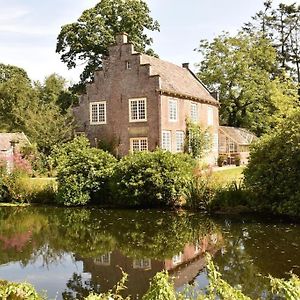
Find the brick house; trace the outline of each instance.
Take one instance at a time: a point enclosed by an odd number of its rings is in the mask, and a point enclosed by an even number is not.
[[[113,144],[117,154],[122,156],[134,151],[153,150],[159,147],[174,152],[183,152],[184,139],[186,128],[186,118],[198,123],[205,127],[209,127],[214,141],[211,153],[207,157],[208,162],[214,164],[218,155],[219,101],[213,97],[209,91],[188,67],[188,63],[180,67],[174,64],[143,54],[135,52],[132,44],[128,43],[126,34],[121,34],[116,37],[116,44],[109,47],[109,55],[103,62],[103,67],[95,73],[94,82],[86,86],[86,94],[82,95],[78,106],[74,108],[74,114],[77,125],[77,132],[84,132],[94,146],[101,140]]]

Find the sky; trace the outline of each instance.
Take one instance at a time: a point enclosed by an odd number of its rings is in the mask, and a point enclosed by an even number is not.
[[[77,82],[82,68],[68,70],[65,64],[61,62],[59,54],[55,53],[56,40],[62,26],[69,23],[75,22],[84,10],[92,7],[99,1],[93,0],[0,0],[0,63],[15,65],[24,68],[31,79],[43,81],[45,76],[56,73],[66,78],[70,84]],[[192,70],[196,70],[195,64],[201,60],[200,54],[192,50],[198,46],[201,39],[212,39],[224,31],[228,31],[233,34],[258,11],[263,8],[263,0],[146,0],[151,11],[151,16],[160,23],[160,32],[150,33],[154,41],[152,47],[160,58],[180,65],[184,62],[189,62]],[[299,2],[299,0],[273,0],[274,4]]]

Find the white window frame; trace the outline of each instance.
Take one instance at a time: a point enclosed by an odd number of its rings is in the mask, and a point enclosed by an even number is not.
[[[129,99],[129,122],[146,122],[147,120],[147,99],[145,98],[132,98],[134,99]],[[139,102],[142,101],[144,102],[145,112],[145,118],[141,118],[140,119]],[[132,116],[132,110],[131,112],[132,103],[135,103],[133,102],[137,103],[137,119],[133,119]]]
[[[172,122],[177,122],[178,118],[178,101],[175,99],[169,99],[168,102],[168,109],[169,121]],[[175,109],[174,117],[173,115],[173,109]],[[174,107],[172,106],[175,105]]]
[[[107,112],[106,107],[106,101],[100,101],[98,102],[90,102],[90,125],[94,125],[105,124],[107,123],[107,119],[106,112]],[[100,105],[104,105],[104,121],[99,121],[99,107]],[[96,105],[97,107],[97,121],[93,121],[92,116],[92,107]]]
[[[213,126],[214,124],[214,116],[213,109],[212,107],[208,107],[207,110],[207,125],[209,126]]]
[[[172,261],[174,265],[177,265],[181,263],[182,261],[182,254],[181,252],[177,254],[172,257]]]
[[[102,255],[101,256],[94,259],[94,263],[97,265],[109,266],[111,263],[111,252],[107,252],[109,253],[106,253]]]
[[[180,130],[176,131],[176,152],[183,152],[184,150],[184,131],[178,131]],[[179,138],[180,135],[180,140]]]
[[[133,268],[136,269],[145,269],[150,270],[151,268],[151,259],[147,258],[144,258],[140,259],[134,259],[133,262]]]
[[[163,130],[162,133],[162,138],[161,147],[163,150],[170,151],[171,153],[172,149],[172,132],[169,130]],[[169,136],[168,140],[169,138],[169,146],[168,148],[165,144],[164,145],[165,141],[164,135],[168,135]]]
[[[199,119],[198,107],[198,103],[192,102],[191,101],[190,110],[190,118],[192,122],[197,123],[198,123]],[[195,108],[195,111],[194,110]],[[194,114],[195,113],[195,116]]]
[[[144,151],[148,151],[148,138],[146,137],[137,137],[135,138],[130,138],[130,150],[132,153],[137,152]],[[133,147],[133,143],[137,141],[138,143],[138,147],[139,149],[134,151]],[[146,141],[146,149],[142,149],[142,142],[145,141]]]

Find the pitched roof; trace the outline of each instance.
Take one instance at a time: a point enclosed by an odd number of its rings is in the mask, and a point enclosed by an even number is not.
[[[226,135],[236,142],[237,144],[242,145],[249,145],[258,138],[252,133],[246,129],[242,128],[225,126],[219,126],[219,129]]]
[[[24,145],[29,143],[29,141],[24,133],[23,132],[21,133],[0,133],[0,151],[6,151],[10,149],[11,147],[11,141],[16,141],[17,143],[17,147],[19,148]]]
[[[192,71],[187,68],[180,67],[172,63],[150,56],[141,53],[141,64],[150,64],[151,75],[159,75],[161,79],[161,92],[173,94],[177,94],[180,96],[184,96],[187,98],[193,99],[204,102],[207,102],[215,105],[219,105],[219,103],[216,99],[212,97],[209,91],[203,84],[196,76]]]

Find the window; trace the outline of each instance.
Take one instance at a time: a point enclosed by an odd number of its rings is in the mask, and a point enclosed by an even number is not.
[[[183,152],[184,150],[184,132],[182,131],[176,131],[176,151],[179,152]]]
[[[171,99],[170,98],[168,103],[169,107],[169,121],[174,122],[178,121],[177,120],[177,100]]]
[[[132,152],[147,151],[148,149],[148,139],[146,138],[134,138],[130,139],[130,148]]]
[[[133,262],[133,268],[136,269],[151,269],[151,260],[147,258],[142,258],[144,259],[134,259]]]
[[[199,241],[197,241],[195,245],[195,254],[197,254],[201,251],[201,247]]]
[[[106,266],[110,265],[110,257],[111,253],[109,253],[111,252],[107,253],[103,255],[102,255],[99,257],[94,259],[94,263],[98,265],[108,265]]]
[[[100,101],[102,102],[94,102],[90,103],[90,124],[93,125],[102,124],[106,124],[106,102],[104,101]]]
[[[131,65],[130,61],[126,61],[126,69],[131,69]]]
[[[198,104],[196,103],[191,103],[190,111],[190,115],[191,121],[197,123],[198,121]]]
[[[171,151],[171,144],[172,146],[171,139],[171,131],[163,131],[162,134],[162,149],[166,150]]]
[[[144,98],[140,99],[130,99],[129,102],[129,121],[132,122],[140,122],[147,121],[147,116],[146,99]]]
[[[207,120],[207,124],[208,126],[212,126],[213,124],[213,109],[212,107],[208,107],[207,114],[208,119]]]
[[[180,253],[172,257],[172,261],[174,265],[180,264],[182,261],[182,254]]]
[[[214,152],[217,152],[219,147],[218,146],[219,142],[218,137],[218,133],[214,133],[216,134],[213,134],[213,138],[212,149]]]

